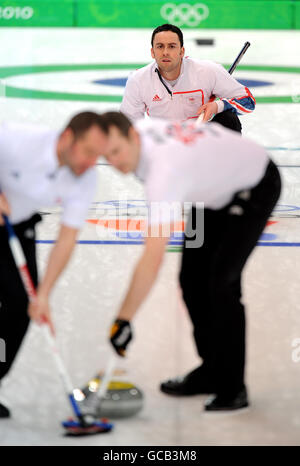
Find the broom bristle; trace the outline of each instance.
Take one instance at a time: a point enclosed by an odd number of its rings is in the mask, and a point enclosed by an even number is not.
[[[82,426],[78,421],[71,419],[67,421],[61,422],[66,431],[66,435],[71,436],[77,436],[92,435],[96,434],[105,433],[111,431],[114,425],[110,423],[103,419],[98,421],[96,421],[92,424],[88,426]]]

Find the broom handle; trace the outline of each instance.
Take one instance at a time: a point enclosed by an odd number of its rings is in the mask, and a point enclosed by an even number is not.
[[[97,397],[101,400],[105,397],[108,387],[112,377],[116,362],[116,359],[114,355],[111,355],[111,356],[108,361],[107,365],[103,378],[101,379],[101,383],[97,392]]]
[[[29,300],[32,302],[36,297],[36,291],[28,268],[26,259],[20,242],[14,231],[13,227],[8,217],[4,214],[2,214],[8,234],[9,244],[13,257],[17,267]],[[49,325],[45,323],[46,324],[42,324],[42,330],[52,352],[55,363],[66,390],[75,413],[79,418],[81,415],[79,408],[73,396],[73,386],[69,375],[58,350],[55,339],[50,330]]]

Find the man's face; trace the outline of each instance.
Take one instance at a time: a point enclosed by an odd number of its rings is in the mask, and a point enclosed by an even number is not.
[[[109,131],[107,143],[103,152],[103,154],[108,162],[118,170],[125,174],[132,172],[137,168],[139,157],[139,153],[140,147],[139,138],[138,134],[132,126],[129,131],[128,137],[126,137],[121,133],[119,129],[114,126],[112,126]]]
[[[151,49],[151,55],[156,61],[160,70],[163,72],[168,73],[178,70],[180,70],[181,62],[185,52],[184,47],[181,47],[180,41],[178,35],[171,31],[164,31],[157,33],[154,37],[153,42],[153,46]]]
[[[71,129],[67,129],[63,135],[64,139],[64,145],[62,153],[63,163],[68,166],[76,176],[82,175],[86,170],[95,165],[105,146],[107,141],[107,136],[95,125],[91,127],[81,135],[75,138]]]

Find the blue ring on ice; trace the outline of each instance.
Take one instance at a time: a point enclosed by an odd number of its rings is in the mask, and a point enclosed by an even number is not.
[[[112,86],[125,87],[128,78],[126,77],[124,78],[121,77],[117,78],[110,78],[95,80],[92,82],[95,84]],[[273,82],[254,79],[238,79],[237,81],[243,85],[247,87],[257,87],[270,86],[274,84]]]
[[[262,234],[259,239],[259,241],[271,241],[276,239],[277,237],[277,235],[276,234],[266,233],[262,233]]]

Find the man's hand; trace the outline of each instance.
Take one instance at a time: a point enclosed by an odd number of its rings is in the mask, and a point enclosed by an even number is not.
[[[44,295],[38,293],[36,297],[33,301],[29,303],[28,309],[28,313],[31,319],[35,321],[38,325],[47,324],[49,325],[50,329],[53,334],[55,333],[54,327],[51,316],[49,305],[48,297]]]
[[[216,102],[208,102],[200,107],[197,112],[199,115],[203,113],[204,113],[203,122],[209,121],[218,111],[218,107]]]
[[[115,350],[119,355],[124,357],[126,352],[126,348],[132,338],[131,326],[129,321],[120,319],[116,319],[111,328],[110,333],[110,339],[111,343]]]
[[[3,214],[9,216],[11,212],[10,211],[10,207],[6,198],[4,194],[0,194],[0,225],[4,225],[4,221],[2,215]]]

